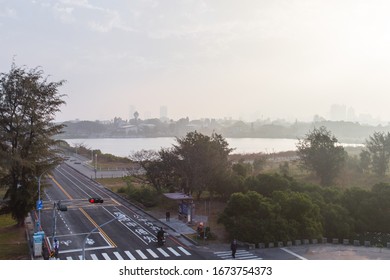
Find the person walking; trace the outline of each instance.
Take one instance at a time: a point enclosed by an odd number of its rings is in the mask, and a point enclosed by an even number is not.
[[[59,249],[59,240],[58,242],[57,238],[55,238],[53,243],[54,253],[54,258],[57,259],[58,259]]]
[[[170,220],[170,213],[168,210],[166,213],[166,221],[169,222]]]
[[[232,259],[233,258],[235,258],[237,247],[237,243],[236,239],[232,239],[234,240],[231,242]]]

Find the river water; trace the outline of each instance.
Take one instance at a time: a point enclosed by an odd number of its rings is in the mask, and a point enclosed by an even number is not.
[[[99,149],[103,153],[113,154],[114,156],[126,157],[137,151],[144,150],[153,150],[157,151],[163,148],[168,148],[177,143],[175,138],[169,137],[162,137],[158,138],[115,138],[89,139],[63,139],[72,146],[83,144],[82,145],[90,149]],[[296,150],[297,139],[281,139],[259,138],[226,138],[230,148],[234,149],[233,154],[267,153],[273,153]],[[354,146],[354,144],[342,144],[346,146]]]

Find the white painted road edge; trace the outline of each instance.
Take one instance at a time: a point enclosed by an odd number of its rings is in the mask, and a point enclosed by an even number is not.
[[[279,248],[282,250],[302,260],[307,260],[307,259],[297,254],[286,248]]]

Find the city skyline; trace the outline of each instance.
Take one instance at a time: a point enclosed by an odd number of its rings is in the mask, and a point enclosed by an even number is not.
[[[67,103],[56,116],[56,121],[111,119],[115,117],[129,118],[129,104],[134,104],[143,112],[156,117],[162,104],[169,109],[169,118],[230,118],[251,121],[258,119],[278,119],[310,121],[315,116],[329,116],[332,104],[345,104],[356,112],[356,117],[369,116],[374,120],[390,121],[389,99],[390,85],[389,77],[390,71],[390,36],[388,31],[390,27],[390,3],[381,0],[363,1],[346,0],[334,1],[313,0],[273,1],[194,1],[190,0],[162,2],[147,0],[108,2],[81,0],[40,0],[22,1],[0,0],[0,35],[2,39],[2,55],[0,59],[0,73],[8,72],[13,62],[31,68],[40,67],[51,81],[67,80],[60,92],[67,95],[64,99]]]
[[[267,117],[261,116],[251,119],[247,119],[239,118],[235,119],[230,116],[227,116],[219,118],[201,117],[203,118],[189,118],[189,120],[207,120],[205,119],[214,120],[234,120],[248,122],[260,122],[269,123],[278,122],[282,123],[305,122],[317,122],[325,120],[328,121],[342,121],[358,123],[365,125],[389,125],[389,121],[379,119],[369,114],[365,114],[355,111],[355,109],[344,104],[332,104],[326,115],[321,116],[317,114],[310,118],[302,119],[288,119],[278,118],[272,119]],[[158,110],[152,111],[143,111],[142,108],[138,108],[134,105],[130,105],[128,116],[123,118],[119,116],[113,116],[107,119],[97,119],[93,120],[81,119],[76,118],[64,121],[89,121],[112,122],[117,118],[119,118],[124,121],[129,121],[135,118],[134,114],[137,113],[137,118],[141,120],[158,119],[166,122],[171,121],[177,121],[180,119],[186,118],[189,116],[182,116],[178,118],[171,118],[168,113],[170,109],[164,105],[160,106]]]

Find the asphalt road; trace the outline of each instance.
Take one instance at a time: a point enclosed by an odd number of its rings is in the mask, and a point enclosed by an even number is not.
[[[161,221],[148,215],[144,212],[103,187],[88,177],[82,174],[67,164],[62,164],[54,170],[51,177],[46,181],[49,186],[45,188],[42,195],[44,202],[44,208],[41,212],[42,226],[47,236],[47,243],[52,244],[55,223],[55,235],[60,241],[59,260],[74,260],[82,258],[84,246],[86,259],[113,260],[149,259],[158,260],[201,260],[205,259],[228,260],[232,259],[229,244],[215,244],[195,246],[179,236]],[[312,244],[279,248],[270,248],[249,250],[245,248],[239,248],[236,255],[236,260],[390,260],[390,250],[386,248],[324,244]],[[156,232],[162,225],[167,233],[167,243],[162,247],[157,247],[156,242]],[[64,212],[54,211],[54,203],[59,201],[68,207],[68,211]],[[101,197],[105,201],[101,204],[90,204],[87,200],[91,197]],[[90,232],[97,227],[96,232]],[[102,227],[98,226],[110,222]],[[86,241],[85,239],[89,233],[90,235]],[[54,223],[54,215],[57,221]]]
[[[55,169],[52,176],[47,181],[51,186],[44,188],[44,207],[41,213],[41,223],[46,234],[48,243],[52,245],[54,228],[55,224],[55,236],[60,242],[59,258],[71,260],[82,259],[83,245],[85,240],[85,259],[195,259],[199,260],[205,258],[174,236],[169,234],[169,229],[166,229],[167,233],[166,244],[161,247],[157,247],[155,235],[159,228],[164,225],[146,214],[88,178],[64,164]],[[66,205],[68,210],[64,212],[54,210],[54,203],[60,201],[62,205]],[[91,197],[103,197],[104,203],[92,204],[87,201]],[[86,236],[91,233],[87,240]],[[92,231],[96,228],[96,233]]]

